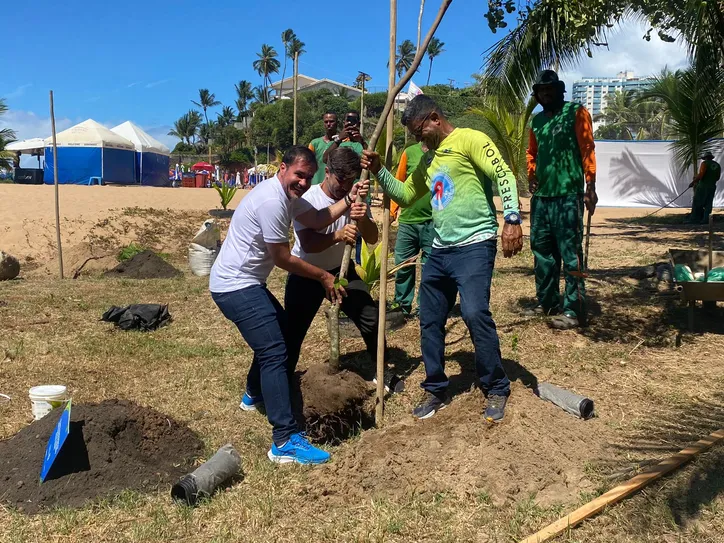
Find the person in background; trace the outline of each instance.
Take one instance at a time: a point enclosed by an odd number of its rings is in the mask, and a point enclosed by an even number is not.
[[[490,309],[490,292],[497,249],[498,224],[491,185],[496,183],[503,207],[504,225],[501,238],[504,257],[511,257],[522,250],[522,231],[515,177],[490,138],[482,132],[453,126],[433,99],[426,95],[417,95],[406,107],[406,127],[428,147],[428,152],[403,184],[381,165],[378,153],[365,150],[361,165],[376,175],[383,191],[402,207],[413,205],[418,199],[432,195],[432,214],[435,236],[430,256],[424,267],[420,290],[421,348],[426,377],[421,386],[427,394],[412,412],[419,419],[426,419],[447,406],[449,380],[445,373],[445,350],[446,322],[459,294],[462,317],[473,341],[479,384],[488,401],[483,416],[489,422],[502,422],[511,384],[503,368],[498,335]]]
[[[432,215],[431,194],[421,198],[411,206],[406,208],[400,208],[395,202],[391,202],[391,216],[396,217],[399,222],[394,252],[396,266],[416,255],[421,253],[420,262],[424,265],[429,256],[435,235]],[[415,291],[416,275],[416,266],[412,265],[398,269],[395,280],[395,294],[392,310],[399,308],[407,317],[414,314],[412,309]],[[427,147],[417,138],[418,143],[408,147],[402,153],[397,171],[396,178],[403,182],[412,174],[427,151]],[[407,119],[403,112],[402,123],[406,125]]]
[[[333,142],[325,153],[323,159],[326,164],[330,152],[335,149],[348,147],[353,149],[358,155],[362,155],[363,150],[367,148],[367,144],[363,136],[360,131],[361,121],[360,113],[351,109],[345,115],[342,133],[333,138]],[[355,244],[355,262],[361,265],[361,255],[362,239],[359,235]],[[371,203],[371,195],[367,203]]]
[[[272,444],[267,456],[272,462],[314,464],[328,461],[330,454],[311,445],[297,425],[292,411],[289,377],[289,365],[285,336],[287,329],[287,314],[266,286],[266,281],[274,266],[319,283],[332,303],[338,303],[345,293],[343,288],[335,284],[335,277],[327,271],[314,266],[291,254],[289,243],[289,231],[292,219],[313,230],[324,229],[352,209],[358,214],[361,204],[352,204],[359,190],[363,195],[368,185],[359,183],[346,198],[323,209],[316,210],[302,197],[309,187],[316,170],[316,157],[306,146],[294,146],[285,153],[277,175],[261,183],[243,199],[233,215],[228,232],[210,274],[209,288],[212,298],[226,318],[235,324],[254,354],[240,408],[246,411],[254,411],[264,404],[268,421],[273,427]]]
[[[322,183],[325,177],[325,164],[324,157],[326,152],[332,144],[337,133],[338,121],[336,113],[329,111],[323,115],[322,120],[325,130],[324,136],[312,140],[309,145],[309,149],[315,153],[318,169],[312,181],[313,186]]]
[[[530,191],[533,195],[531,202],[531,248],[534,255],[534,262],[537,304],[524,312],[529,315],[553,316],[549,323],[554,329],[565,330],[575,328],[584,323],[586,316],[585,284],[583,277],[583,206],[593,216],[598,199],[596,192],[596,159],[591,116],[581,104],[564,101],[565,85],[553,70],[544,70],[533,88],[533,96],[544,109],[532,119],[527,154],[527,168]],[[565,291],[562,299],[560,293],[561,264],[565,275]]]
[[[684,221],[685,223],[698,224],[708,224],[709,216],[712,212],[713,204],[716,192],[716,185],[721,176],[721,165],[715,160],[712,152],[706,152],[702,157],[702,161],[699,172],[689,186],[694,188],[694,195],[691,213]]]

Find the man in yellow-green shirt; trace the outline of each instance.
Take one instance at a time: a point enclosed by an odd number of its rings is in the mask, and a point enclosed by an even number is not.
[[[505,221],[502,236],[503,256],[510,257],[522,250],[522,230],[515,177],[488,136],[479,131],[457,128],[451,125],[439,107],[428,95],[418,95],[408,104],[401,121],[416,138],[420,138],[429,150],[404,183],[400,183],[391,173],[381,166],[378,154],[365,150],[361,165],[376,175],[384,192],[402,207],[410,206],[421,198],[431,196],[432,214],[435,236],[430,256],[424,267],[420,291],[421,348],[427,376],[421,387],[427,392],[425,398],[412,412],[419,419],[429,418],[449,403],[446,390],[449,382],[444,370],[445,342],[445,324],[459,292],[463,319],[471,334],[475,349],[475,360],[480,385],[488,400],[484,416],[490,422],[501,422],[511,385],[503,369],[497,332],[490,310],[490,291],[497,245],[498,224],[493,199],[493,181],[497,186],[502,202]]]

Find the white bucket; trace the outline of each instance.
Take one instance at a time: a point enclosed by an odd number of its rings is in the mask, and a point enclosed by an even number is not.
[[[32,412],[35,420],[41,419],[56,407],[61,405],[67,400],[67,390],[66,386],[60,385],[44,385],[33,387],[28,391],[32,406]]]

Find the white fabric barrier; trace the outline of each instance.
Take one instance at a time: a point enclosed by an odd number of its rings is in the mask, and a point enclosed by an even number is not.
[[[693,179],[693,173],[690,167],[685,175],[679,175],[670,150],[670,142],[660,141],[596,141],[597,179],[596,188],[599,199],[598,206],[615,207],[662,207],[686,189]],[[724,207],[724,179],[719,180],[713,207]],[[690,207],[692,203],[693,190],[690,190],[669,207]],[[724,145],[716,154],[715,160],[724,166]]]

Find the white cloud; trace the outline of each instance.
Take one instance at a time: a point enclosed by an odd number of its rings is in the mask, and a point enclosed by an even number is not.
[[[0,128],[9,128],[15,131],[18,140],[33,138],[48,138],[51,134],[51,123],[49,117],[39,117],[34,113],[29,111],[15,110],[11,109],[4,115],[0,119]],[[72,126],[75,122],[68,118],[56,118],[56,131],[59,132]]]
[[[170,81],[169,79],[165,79],[157,81],[156,81],[149,83],[146,86],[145,84],[145,88],[152,88],[166,83]]]
[[[134,82],[127,85],[126,88],[131,88],[136,86],[142,83],[140,82]]]
[[[33,86],[32,82],[27,84],[23,84],[18,87],[13,91],[5,95],[4,98],[11,99],[18,98],[25,94],[25,90]]]
[[[635,22],[627,22],[618,29],[613,30],[608,37],[608,47],[596,47],[592,48],[593,58],[584,57],[576,66],[571,69],[561,71],[561,78],[565,80],[569,87],[575,81],[585,76],[598,77],[615,77],[620,71],[632,71],[638,76],[656,75],[665,67],[676,69],[686,66],[687,62],[686,49],[680,43],[668,43],[661,41],[656,34],[652,32],[651,41],[644,41],[643,36],[647,29],[645,25]]]

